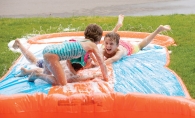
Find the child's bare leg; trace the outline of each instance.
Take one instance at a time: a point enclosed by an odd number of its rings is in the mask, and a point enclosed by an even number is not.
[[[64,71],[61,64],[60,64],[58,55],[54,54],[44,54],[45,65],[45,69],[48,69],[54,76],[54,78],[56,78],[58,84],[61,85],[66,85],[67,83],[67,82]]]
[[[48,69],[44,63],[44,68],[43,73],[49,75],[53,74],[48,70]]]
[[[22,67],[21,69],[21,73],[18,75],[15,76],[18,77],[29,75],[33,72],[42,73],[43,71],[43,69],[41,68],[29,69],[31,70],[26,69]]]
[[[19,48],[19,44],[20,46],[21,44],[19,40],[20,39],[15,39],[15,41],[12,47],[15,49],[18,49]]]
[[[118,21],[116,25],[112,31],[115,32],[117,32],[123,24],[124,17],[125,16],[120,14],[118,17]]]
[[[157,34],[163,31],[169,30],[172,28],[168,25],[163,25],[165,26],[161,25],[157,28],[157,29],[144,39],[143,38],[142,42],[139,43],[139,48],[141,49],[148,45],[155,37]]]
[[[16,39],[13,45],[14,50],[15,49],[19,49],[18,48],[20,49],[22,53],[25,57],[30,63],[36,64],[37,60],[36,57],[31,53],[33,52],[31,52],[22,45],[19,39]]]
[[[51,75],[44,74],[35,72],[32,72],[28,79],[28,81],[33,82],[37,79],[41,79],[45,81],[50,84],[55,85],[57,85],[57,81],[56,81],[55,77],[54,77]]]
[[[91,80],[97,77],[101,76],[101,73],[94,73],[96,74],[82,75],[78,75],[72,76],[72,77],[68,79],[68,83],[77,82],[82,81]]]

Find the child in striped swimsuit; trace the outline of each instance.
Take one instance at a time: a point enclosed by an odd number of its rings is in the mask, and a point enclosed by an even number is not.
[[[35,55],[27,49],[26,48],[20,41],[19,39],[16,39],[13,45],[13,48],[16,49],[20,49],[25,58],[32,64],[34,64],[39,68],[29,69],[29,70],[22,67],[21,69],[21,73],[18,75],[15,76],[23,76],[30,75],[32,72],[41,73],[43,72],[44,65],[44,61],[43,59],[39,59],[35,57]],[[70,67],[71,69],[70,71],[75,75],[78,70],[82,68],[86,68],[91,67],[88,65],[91,65],[91,61],[92,61],[90,57],[89,58],[89,53],[86,53],[86,54],[79,58],[73,59],[71,59],[69,63],[69,61],[65,62],[67,61],[61,61],[62,65],[68,65],[69,69]],[[69,41],[77,41],[72,39]],[[66,62],[67,64],[63,63]]]
[[[14,44],[13,47],[15,49],[20,49],[22,53],[30,63],[35,64],[38,68],[28,70],[22,67],[21,69],[21,73],[18,75],[16,76],[21,76],[30,75],[29,80],[29,81],[33,81],[37,78],[41,78],[46,81],[52,84],[55,83],[50,81],[52,79],[47,79],[46,77],[50,78],[50,76],[46,75],[45,76],[41,73],[43,73],[44,65],[44,60],[42,59],[38,59],[27,49],[22,45],[18,39],[16,39]],[[94,64],[90,63],[92,62],[92,57],[94,58],[94,56],[89,54],[90,53],[85,53],[87,54],[80,56],[82,57],[71,59],[72,60],[61,61],[61,65],[64,66],[66,66],[67,65],[69,69],[72,73],[75,76],[70,76],[72,77],[67,79],[70,80],[72,79],[70,78],[74,78],[74,80],[75,81],[80,81],[91,78],[92,79],[97,76],[99,76],[98,74],[96,75],[91,76],[89,75],[85,77],[86,76],[77,76],[77,71],[81,69],[82,68],[89,68]],[[118,21],[116,25],[113,30],[113,32],[117,32],[118,30],[122,25],[121,23],[122,23],[124,17],[123,15],[119,15],[118,17]],[[69,41],[77,41],[72,39]],[[66,63],[66,64],[64,63],[65,61]],[[74,77],[79,77],[77,78]],[[97,65],[96,63],[95,65]],[[49,72],[48,74],[50,74]],[[96,59],[93,59],[94,60]]]
[[[43,51],[43,54],[45,66],[44,71],[43,77],[46,77],[44,78],[40,78],[52,84],[57,85],[65,85],[67,84],[67,80],[64,72],[62,67],[60,63],[61,60],[69,60],[81,57],[87,53],[87,52],[92,53],[94,54],[98,62],[101,69],[102,74],[105,81],[109,81],[108,80],[107,70],[102,58],[101,58],[97,45],[100,41],[103,33],[102,28],[95,24],[91,24],[89,25],[88,25],[84,33],[85,35],[85,39],[78,41],[71,42],[67,41],[61,44],[57,44],[46,46]]]

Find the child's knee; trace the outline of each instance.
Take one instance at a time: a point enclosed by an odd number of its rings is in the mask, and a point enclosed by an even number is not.
[[[59,61],[59,56],[55,54],[54,54],[47,53],[43,55],[44,60],[49,61],[57,61],[55,60]]]

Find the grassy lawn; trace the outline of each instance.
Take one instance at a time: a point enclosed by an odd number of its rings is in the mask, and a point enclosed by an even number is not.
[[[152,32],[155,29],[161,24],[166,25],[164,24],[169,24],[172,28],[172,30],[163,35],[168,35],[174,39],[177,45],[178,46],[172,46],[168,47],[172,52],[170,56],[171,61],[170,62],[169,68],[176,72],[182,79],[186,86],[191,96],[195,99],[195,68],[194,64],[195,56],[195,14],[190,15],[174,14],[175,15],[157,16],[148,16],[136,17],[126,16],[124,22],[123,27],[119,30],[124,31]],[[103,29],[105,31],[111,30],[114,27],[118,17],[100,17],[82,17],[60,18],[0,18],[0,48],[0,78],[6,73],[13,63],[19,56],[21,54],[14,53],[8,49],[7,44],[12,40],[23,37],[27,36],[30,34],[44,34],[48,33],[61,32],[65,30],[63,29],[69,28],[75,31],[83,31],[89,23],[96,23],[100,25]]]

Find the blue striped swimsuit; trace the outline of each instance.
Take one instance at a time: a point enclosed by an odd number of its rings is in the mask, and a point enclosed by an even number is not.
[[[79,41],[65,41],[61,44],[57,44],[46,46],[43,50],[43,55],[47,53],[57,54],[59,56],[60,60],[68,60],[81,57],[82,56],[86,54],[86,52],[81,45]]]

